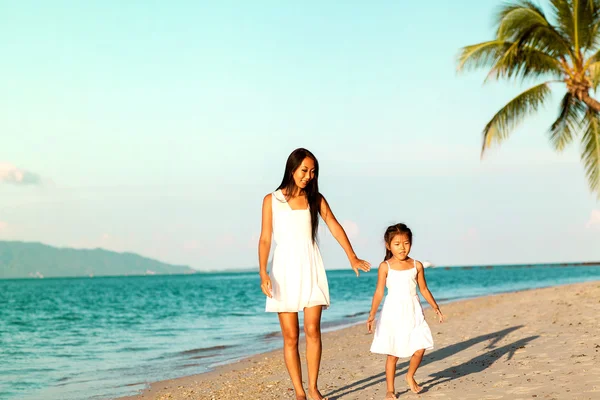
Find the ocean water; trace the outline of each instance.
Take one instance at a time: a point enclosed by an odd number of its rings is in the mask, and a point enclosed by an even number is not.
[[[214,367],[246,356],[280,347],[282,343],[276,314],[264,313],[264,297],[260,291],[258,273],[211,273],[198,275],[24,280],[0,280],[0,399],[41,399],[45,400],[108,399],[136,393],[149,382],[204,372]],[[426,270],[427,283],[439,303],[489,294],[595,280],[600,280],[600,265],[576,266],[522,266],[431,268]],[[363,322],[369,310],[377,275],[376,269],[357,279],[351,270],[328,271],[332,306],[323,313],[323,329],[327,331]]]

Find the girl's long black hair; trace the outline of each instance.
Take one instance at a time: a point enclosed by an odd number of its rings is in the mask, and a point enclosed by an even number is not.
[[[313,160],[315,167],[314,172],[314,176],[307,185],[304,191],[308,201],[309,208],[311,219],[311,230],[313,242],[316,242],[319,222],[319,214],[322,196],[319,191],[318,184],[319,165],[317,159],[309,150],[302,148],[298,148],[291,153],[288,158],[286,163],[284,175],[282,181],[277,190],[284,190],[288,196],[296,192],[297,186],[293,178],[293,174],[302,163],[303,160],[308,157]]]

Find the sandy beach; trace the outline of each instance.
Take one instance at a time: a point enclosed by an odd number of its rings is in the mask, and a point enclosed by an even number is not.
[[[441,306],[448,322],[438,325],[431,310],[424,311],[435,341],[435,349],[426,353],[415,379],[425,388],[419,395],[408,392],[404,379],[408,360],[399,360],[396,382],[397,398],[468,399],[600,399],[600,281],[483,297]],[[249,400],[294,399],[292,387],[284,365],[281,350],[257,355],[204,374],[153,383],[149,389],[140,394],[122,400],[244,399]],[[324,334],[321,374],[319,379],[321,392],[330,399],[383,399],[385,395],[384,356],[369,353],[372,337],[362,325]],[[303,374],[306,383],[306,369],[303,363]],[[301,353],[305,350],[302,342]]]

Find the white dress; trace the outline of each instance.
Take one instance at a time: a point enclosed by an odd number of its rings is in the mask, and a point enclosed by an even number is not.
[[[327,279],[319,248],[312,240],[312,229],[311,218],[309,209],[294,210],[290,207],[281,191],[278,190],[272,194],[272,217],[273,235],[276,243],[271,270],[269,274],[272,284],[272,298],[267,297],[266,304],[266,312],[298,312],[307,307],[322,305],[326,308],[330,305],[329,291]]]
[[[384,354],[400,357],[411,357],[415,351],[422,349],[428,350],[433,349],[433,341],[430,329],[424,318],[423,312],[416,289],[417,283],[416,259],[413,268],[406,270],[392,270],[386,260],[388,271],[386,282],[386,286],[388,290],[380,316],[377,321],[373,340],[370,352]]]

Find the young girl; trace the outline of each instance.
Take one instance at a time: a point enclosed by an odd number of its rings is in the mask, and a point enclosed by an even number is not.
[[[266,297],[266,312],[278,312],[284,343],[284,360],[295,390],[297,400],[306,400],[306,394],[303,387],[298,349],[298,338],[299,334],[298,311],[304,311],[304,329],[306,340],[306,352],[308,368],[308,396],[314,400],[325,400],[317,388],[317,382],[321,357],[321,338],[320,323],[322,309],[328,307],[330,303],[327,278],[316,240],[319,216],[324,220],[333,235],[343,248],[353,269],[358,277],[359,270],[370,271],[370,264],[358,258],[354,252],[345,232],[334,216],[325,198],[319,193],[318,182],[319,168],[317,160],[313,154],[305,149],[300,148],[292,152],[288,158],[282,182],[275,192],[268,194],[264,197],[262,211],[262,227],[259,244],[259,259],[261,288]],[[270,250],[272,235],[277,243],[274,253],[271,271],[267,275],[267,262]]]
[[[416,289],[417,282],[421,293],[436,313],[441,324],[444,317],[428,288],[425,279],[423,266],[420,262],[410,258],[409,254],[412,243],[412,231],[404,224],[396,224],[387,228],[384,237],[386,248],[385,260],[379,266],[377,286],[373,297],[371,309],[367,323],[368,332],[372,332],[376,313],[384,295],[385,287],[389,290],[383,306],[380,317],[377,322],[373,341],[370,351],[374,353],[387,354],[386,368],[386,375],[387,393],[385,399],[396,399],[395,392],[395,377],[396,365],[399,357],[411,357],[406,379],[408,385],[413,392],[418,394],[422,389],[415,380],[414,375],[420,364],[425,351],[433,348],[433,342],[430,329],[424,318],[423,312]]]

